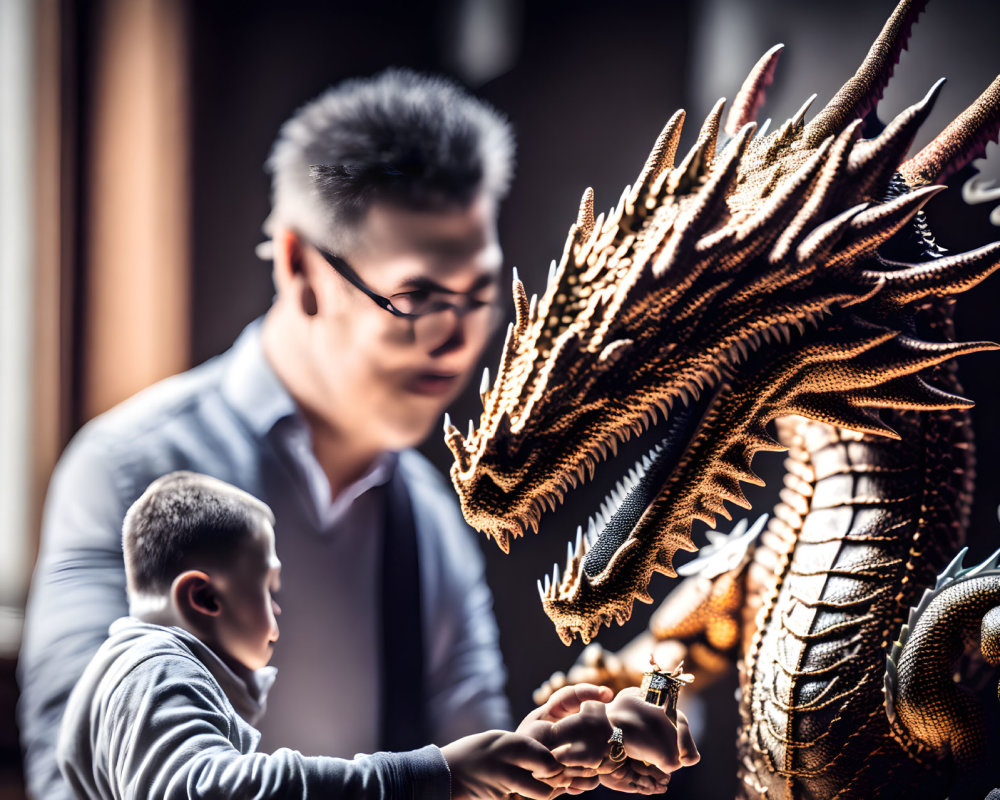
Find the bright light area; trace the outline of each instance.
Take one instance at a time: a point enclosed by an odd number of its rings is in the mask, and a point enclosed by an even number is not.
[[[31,365],[33,290],[32,216],[33,126],[31,97],[33,57],[32,0],[0,0],[0,121],[0,260],[0,654],[17,648],[20,630],[20,619],[28,571],[30,480],[30,424],[32,379]]]

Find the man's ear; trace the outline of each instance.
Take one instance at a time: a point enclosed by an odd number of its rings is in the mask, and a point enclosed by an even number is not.
[[[195,621],[200,616],[216,617],[221,613],[222,609],[217,591],[208,574],[199,570],[188,570],[177,576],[172,583],[171,591],[175,604],[185,618]]]
[[[273,241],[273,277],[275,286],[279,295],[289,299],[307,316],[314,316],[317,312],[316,296],[312,286],[311,271],[305,257],[305,243],[292,229],[280,228],[276,231]]]

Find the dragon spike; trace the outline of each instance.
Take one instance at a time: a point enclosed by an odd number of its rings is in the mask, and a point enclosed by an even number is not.
[[[847,122],[859,117],[863,118],[876,106],[882,95],[909,37],[911,27],[926,5],[926,0],[900,0],[853,77],[848,80],[826,106],[805,128],[803,139],[807,146],[816,146],[829,136],[837,134]]]
[[[983,573],[995,570],[1000,559],[1000,549],[992,553],[989,557],[979,564],[972,567],[963,573],[963,578],[971,578],[976,577]]]
[[[901,305],[932,296],[941,296],[961,293],[975,286],[1000,267],[1000,242],[995,242],[972,251],[942,258],[923,264],[908,264],[883,260],[884,265],[894,269],[883,271],[867,271],[862,274],[870,278],[884,278],[886,284],[881,295],[886,301]]]
[[[815,93],[806,99],[794,116],[789,121],[793,128],[801,128],[803,125],[805,117],[818,95]]]
[[[831,250],[838,242],[844,231],[848,227],[855,216],[868,207],[868,203],[861,203],[841,213],[832,219],[818,226],[802,240],[796,251],[796,257],[800,264],[823,261]]]
[[[730,109],[723,131],[732,138],[747,123],[756,121],[757,114],[765,99],[766,89],[771,85],[778,60],[785,45],[777,44],[768,50],[757,62],[743,83]]]
[[[762,237],[766,240],[769,231],[788,214],[800,207],[819,167],[825,159],[827,151],[832,143],[832,139],[820,146],[798,169],[764,204],[761,210],[746,222],[732,230],[720,230],[708,234],[698,241],[696,249],[700,253],[706,253],[718,248],[723,248],[732,254],[733,263],[737,263],[745,257],[745,251],[754,249]]]
[[[815,222],[820,219],[827,201],[843,177],[848,156],[854,143],[860,135],[861,120],[855,120],[841,132],[830,147],[829,154],[821,170],[815,187],[778,239],[769,256],[771,263],[778,264],[785,260]]]
[[[595,197],[593,187],[588,187],[584,192],[580,204],[577,219],[575,225],[578,231],[578,241],[582,242],[587,240],[591,234],[595,226],[594,213],[594,203]]]
[[[523,335],[527,328],[529,317],[529,303],[523,282],[519,278],[516,266],[513,270],[512,287],[513,300],[515,309],[515,331],[517,336]]]
[[[879,136],[872,140],[859,143],[852,151],[848,165],[848,171],[852,179],[851,190],[855,197],[862,198],[883,193],[896,169],[911,145],[917,131],[931,112],[945,80],[941,78],[931,88],[922,100],[901,112],[885,129]]]
[[[480,396],[485,406],[485,401],[490,389],[490,375],[488,367],[484,367],[479,390]]]
[[[810,419],[861,433],[884,436],[891,439],[900,440],[901,438],[897,432],[882,422],[878,417],[855,405],[845,398],[837,397],[820,397],[812,396],[800,398],[792,402],[786,412],[801,415]]]
[[[781,147],[790,143],[796,135],[800,132],[804,118],[809,109],[817,98],[817,94],[813,93],[805,101],[793,117],[786,120],[776,134],[769,147],[769,152],[772,153]]]
[[[671,238],[661,254],[657,257],[652,267],[653,275],[658,277],[666,272],[675,263],[684,258],[695,245],[698,236],[723,200],[737,175],[741,158],[756,127],[756,123],[748,123],[740,131],[723,154],[724,161],[715,171],[699,195],[697,204],[681,228]],[[689,281],[696,279],[698,273],[693,269],[684,279]]]
[[[931,142],[916,155],[900,166],[899,170],[908,185],[917,186],[944,180],[975,158],[982,156],[989,141],[996,141],[1000,127],[1000,75],[998,75],[984,92]]]
[[[695,144],[671,176],[671,194],[683,194],[694,190],[711,165],[714,158],[719,129],[720,119],[725,102],[725,98],[720,98],[713,107],[702,126]]]
[[[938,577],[935,586],[935,590],[939,589],[959,575],[963,568],[963,560],[968,551],[968,547],[963,547]]]
[[[882,385],[851,394],[851,398],[856,404],[871,408],[887,408],[917,410],[950,410],[971,408],[975,405],[971,400],[952,393],[941,390],[927,383],[917,375],[907,375]]]
[[[901,228],[935,195],[944,190],[944,186],[933,185],[922,187],[885,203],[873,206],[854,216],[848,225],[841,245],[828,263],[833,267],[855,260],[861,252],[873,250],[890,238]]]
[[[468,469],[470,462],[469,455],[465,448],[465,443],[459,430],[452,424],[450,416],[446,411],[444,419],[443,428],[445,443],[455,458],[457,464],[461,470]]]
[[[632,194],[633,202],[639,199],[640,193],[644,188],[652,187],[659,183],[658,179],[673,167],[675,157],[681,134],[686,113],[682,109],[677,111],[672,115],[659,135],[635,184]]]

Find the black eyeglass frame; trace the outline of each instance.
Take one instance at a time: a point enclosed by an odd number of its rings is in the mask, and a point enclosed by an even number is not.
[[[344,259],[311,242],[308,242],[327,262],[337,273],[367,296],[380,307],[395,316],[402,319],[415,320],[438,313],[449,307],[461,316],[477,309],[466,306],[461,306],[450,304],[443,308],[435,308],[419,313],[408,313],[397,308],[389,298],[380,295],[369,287],[363,281]],[[465,297],[469,303],[469,294],[440,288],[432,291],[437,294],[446,294]],[[481,303],[481,305],[492,305],[492,303]]]

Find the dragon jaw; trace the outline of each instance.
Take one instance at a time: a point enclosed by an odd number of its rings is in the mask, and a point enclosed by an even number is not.
[[[553,264],[543,297],[529,299],[516,275],[513,288],[516,317],[508,332],[496,381],[484,379],[481,423],[465,437],[447,423],[445,440],[456,458],[451,472],[466,519],[504,548],[575,486],[589,482],[597,466],[629,438],[657,426],[663,437],[612,496],[613,505],[570,545],[566,566],[541,585],[542,603],[564,641],[593,638],[601,624],[628,619],[634,599],[650,602],[647,586],[654,570],[672,576],[676,550],[695,550],[690,531],[695,518],[714,527],[716,513],[728,517],[725,501],[749,508],[739,483],[761,483],[750,467],[758,451],[782,448],[765,432],[771,419],[793,413],[862,432],[896,436],[872,411],[876,409],[953,409],[972,404],[928,385],[919,374],[957,355],[996,347],[989,343],[930,343],[912,334],[914,310],[922,304],[966,290],[1000,266],[1000,244],[916,265],[888,260],[878,252],[941,187],[928,185],[962,159],[970,160],[1000,126],[1000,78],[966,111],[967,125],[950,128],[910,162],[901,163],[917,129],[928,114],[941,83],[871,140],[861,139],[859,119],[882,90],[918,10],[903,1],[897,8],[857,75],[811,123],[804,123],[807,106],[775,132],[757,137],[751,117],[761,102],[779,51],[770,50],[752,71],[728,118],[728,142],[718,148],[722,101],[711,111],[688,155],[674,167],[684,112],[671,117],[634,185],[626,188],[616,208],[594,220],[592,191],[587,190],[560,261]]]

